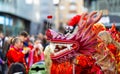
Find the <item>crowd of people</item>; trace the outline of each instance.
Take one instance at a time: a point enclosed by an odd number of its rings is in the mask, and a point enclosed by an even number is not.
[[[22,31],[18,36],[14,37],[10,36],[11,37],[5,37],[3,33],[1,31],[0,36],[0,74],[12,74],[16,72],[15,69],[12,73],[8,71],[12,71],[12,65],[14,66],[16,66],[12,64],[17,63],[19,63],[15,65],[17,65],[22,64],[24,67],[26,73],[28,73],[28,71],[32,65],[33,64],[40,61],[44,60],[44,53],[43,53],[45,46],[49,43],[46,40],[46,36],[45,36],[41,33],[38,34],[38,36],[31,35],[31,37],[26,31]]]

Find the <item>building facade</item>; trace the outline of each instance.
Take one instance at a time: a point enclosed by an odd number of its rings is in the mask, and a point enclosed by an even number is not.
[[[103,12],[103,16],[101,20],[103,24],[104,22],[105,26],[110,26],[114,23],[116,23],[116,25],[119,29],[120,27],[120,19],[119,21],[120,17],[120,12],[119,14],[120,10],[120,0],[84,0],[84,7],[88,8],[88,10],[89,12],[94,10],[98,11],[102,10]]]
[[[36,33],[41,32],[43,24],[42,26],[42,24],[43,20],[47,19],[47,15],[50,14],[52,14],[52,11],[51,13],[53,6],[52,1],[50,0],[0,0],[0,26],[1,30],[0,31],[2,31],[6,34],[8,32],[12,32],[8,34],[13,35],[17,35],[20,31],[25,30],[29,33],[32,34],[38,34]],[[9,28],[7,32],[7,26],[11,26],[13,28]]]
[[[59,11],[59,22],[60,22],[64,24],[66,24],[67,23],[69,19],[78,14],[80,14],[85,11],[86,11],[84,7],[84,1],[82,0],[60,0]]]

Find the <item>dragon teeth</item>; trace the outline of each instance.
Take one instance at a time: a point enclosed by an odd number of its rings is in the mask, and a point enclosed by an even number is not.
[[[54,44],[56,45],[63,46],[70,47],[74,44]]]

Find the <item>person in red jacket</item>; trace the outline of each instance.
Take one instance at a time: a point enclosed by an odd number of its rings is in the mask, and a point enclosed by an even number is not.
[[[29,50],[30,49],[26,50],[21,51],[21,50],[23,47],[23,43],[20,38],[15,38],[14,40],[13,38],[12,45],[9,49],[6,55],[8,60],[8,66],[9,66],[13,63],[19,62],[20,63],[24,64],[24,65],[27,69],[26,65],[24,55],[25,57],[25,55]]]
[[[32,65],[33,64],[40,61],[44,61],[44,58],[43,47],[40,40],[38,39],[36,39],[34,43],[34,46],[32,50],[30,51],[28,61],[28,67],[30,68]]]

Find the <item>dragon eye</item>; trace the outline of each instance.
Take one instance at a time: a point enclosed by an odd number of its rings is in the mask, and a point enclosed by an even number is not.
[[[72,30],[74,28],[71,26],[65,26],[65,30]]]

